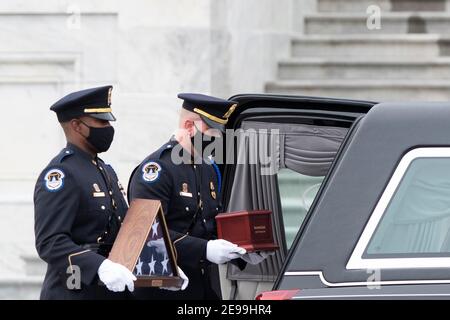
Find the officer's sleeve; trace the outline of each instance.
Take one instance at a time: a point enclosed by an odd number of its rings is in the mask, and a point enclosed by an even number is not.
[[[135,170],[130,179],[129,186],[129,201],[136,198],[161,200],[161,202],[164,213],[167,214],[173,188],[173,180],[171,175],[159,162],[155,162],[161,167],[160,173],[156,176],[145,177],[142,167],[147,164],[142,165]],[[171,239],[175,246],[177,253],[177,259],[178,263],[194,268],[198,267],[200,261],[205,259],[206,253],[207,240],[187,235],[169,229],[169,234]],[[153,179],[153,181],[148,181]]]
[[[73,177],[68,171],[61,168],[57,168],[58,172],[62,172],[63,176],[59,185],[49,185],[45,178],[46,173],[51,172],[51,170],[45,170],[39,178],[36,184],[34,196],[35,222],[35,242],[37,251],[40,257],[49,264],[54,266],[60,270],[60,276],[64,275],[68,276],[72,270],[77,271],[75,268],[67,268],[70,266],[78,266],[80,273],[80,279],[83,284],[92,284],[96,278],[98,269],[105,258],[91,251],[86,250],[74,243],[71,237],[71,231],[76,215],[80,201],[80,189]]]

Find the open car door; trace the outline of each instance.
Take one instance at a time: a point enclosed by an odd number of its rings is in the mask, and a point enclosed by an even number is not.
[[[255,265],[249,264],[242,270],[233,264],[221,265],[219,269],[223,299],[237,300],[244,299],[254,299],[259,292],[271,290],[284,262],[290,247],[308,213],[309,208],[320,192],[321,186],[343,142],[351,130],[352,126],[374,106],[376,102],[295,96],[261,95],[238,95],[229,98],[238,102],[239,106],[230,117],[226,127],[228,131],[225,151],[226,159],[219,159],[220,167],[223,176],[222,191],[222,201],[224,212],[244,210],[271,210],[275,241],[281,247],[275,254]]]

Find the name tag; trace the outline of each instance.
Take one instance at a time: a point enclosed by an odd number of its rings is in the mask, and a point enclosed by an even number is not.
[[[184,192],[180,192],[180,194],[179,192],[180,196],[188,197],[192,198],[192,193]]]
[[[105,197],[105,193],[103,192],[94,192],[93,195],[93,197]]]

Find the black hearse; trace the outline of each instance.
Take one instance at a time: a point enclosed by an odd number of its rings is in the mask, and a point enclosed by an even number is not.
[[[262,95],[239,95],[231,98],[239,102],[239,106],[229,120],[227,129],[241,129],[243,136],[240,146],[227,146],[227,155],[236,161],[221,166],[223,177],[223,203],[226,211],[268,209],[273,212],[274,236],[281,249],[258,265],[248,265],[243,271],[231,264],[220,269],[223,299],[267,299],[428,298],[450,297],[450,103],[379,103],[366,101],[290,96]],[[256,161],[239,161],[256,155]],[[269,157],[260,157],[262,148]]]

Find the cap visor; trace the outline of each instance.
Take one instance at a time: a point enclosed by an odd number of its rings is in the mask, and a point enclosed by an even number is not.
[[[87,115],[89,116],[97,119],[109,121],[116,121],[116,119],[112,113],[108,112],[109,113],[94,113]]]
[[[208,118],[202,115],[199,116],[202,118],[202,119],[210,128],[217,129],[224,133],[225,131],[225,126],[221,124],[211,120]]]

